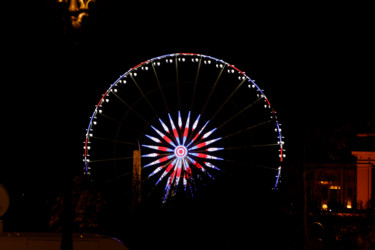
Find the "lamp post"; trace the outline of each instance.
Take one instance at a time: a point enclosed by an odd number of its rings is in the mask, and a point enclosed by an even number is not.
[[[61,23],[63,27],[63,50],[67,52],[63,57],[64,62],[71,62],[67,64],[63,63],[62,73],[71,81],[77,81],[77,76],[79,79],[79,73],[75,70],[70,70],[78,67],[77,61],[72,59],[73,55],[76,57],[81,58],[82,56],[79,49],[80,41],[84,34],[85,22],[90,16],[89,8],[91,7],[90,3],[95,2],[95,0],[56,0],[58,5],[59,13],[61,19]],[[72,167],[68,167],[66,170],[64,193],[64,208],[63,225],[61,246],[61,250],[72,250],[73,248],[72,240],[73,226],[72,187],[74,171]],[[71,162],[66,162],[67,166],[72,166]]]
[[[91,2],[95,2],[97,0],[57,0],[57,2],[61,5],[65,5],[64,9],[68,11],[68,20],[64,21],[67,22],[76,30],[80,30],[82,28],[84,19],[89,17],[89,6]]]

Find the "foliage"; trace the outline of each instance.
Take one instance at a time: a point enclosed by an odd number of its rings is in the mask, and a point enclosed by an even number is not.
[[[73,226],[73,231],[78,232],[89,232],[94,230],[98,228],[99,226],[100,215],[106,203],[104,199],[102,194],[96,190],[84,176],[76,176],[73,180],[72,194]],[[64,194],[60,194],[56,197],[56,201],[52,208],[52,213],[49,224],[51,228],[58,232],[60,232],[62,229],[64,210]]]

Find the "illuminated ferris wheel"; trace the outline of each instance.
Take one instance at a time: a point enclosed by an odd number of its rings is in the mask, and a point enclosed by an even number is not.
[[[104,93],[95,107],[86,132],[84,144],[84,173],[95,179],[106,181],[124,178],[132,172],[133,150],[137,149],[141,150],[142,182],[142,192],[149,196],[157,197],[163,203],[176,197],[195,197],[201,188],[227,176],[238,176],[241,182],[263,179],[270,188],[278,188],[282,164],[285,158],[284,141],[276,112],[261,88],[240,69],[224,61],[207,55],[188,53],[176,53],[161,56],[142,62],[121,75]]]

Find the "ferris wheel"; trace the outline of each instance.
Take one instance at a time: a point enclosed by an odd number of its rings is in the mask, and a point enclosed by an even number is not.
[[[106,90],[95,107],[85,134],[83,162],[85,174],[102,181],[125,178],[132,170],[133,150],[137,149],[141,150],[142,191],[164,203],[178,196],[194,198],[202,188],[228,176],[238,176],[242,182],[261,179],[270,188],[276,189],[279,183],[282,164],[285,157],[284,141],[277,115],[265,93],[253,80],[237,67],[222,60],[207,55],[188,53],[176,53],[156,57],[140,63],[123,74]],[[266,175],[257,175],[261,172]]]

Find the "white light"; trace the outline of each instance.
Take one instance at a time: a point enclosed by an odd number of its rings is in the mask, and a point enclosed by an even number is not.
[[[149,153],[151,154],[143,155],[141,156],[143,157],[156,157],[159,155],[156,153]]]
[[[206,151],[211,152],[222,150],[225,148],[212,147],[214,148],[210,148],[206,149]]]

